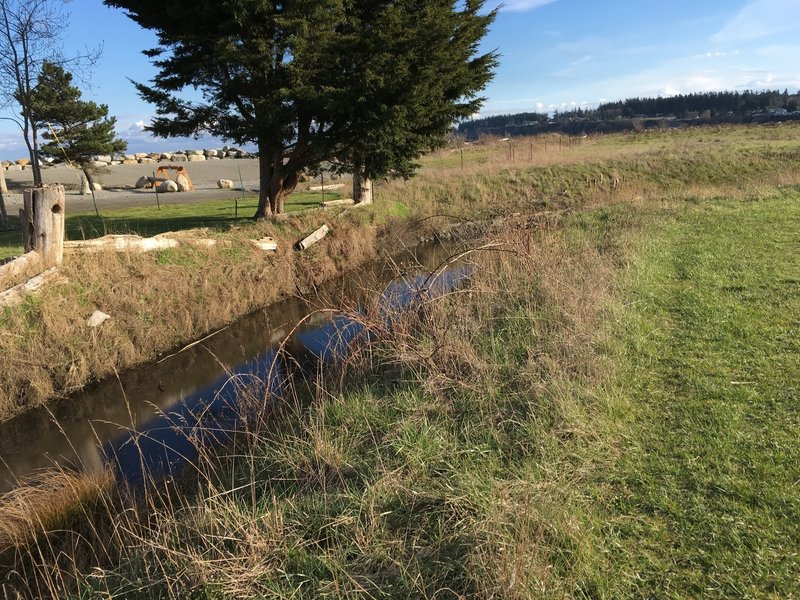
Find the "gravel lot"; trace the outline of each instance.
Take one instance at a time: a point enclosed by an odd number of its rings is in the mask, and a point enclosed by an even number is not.
[[[191,203],[203,200],[233,198],[241,195],[242,191],[220,190],[215,183],[220,179],[232,179],[236,187],[240,186],[240,171],[244,189],[256,194],[258,189],[258,159],[223,159],[186,163],[174,163],[186,168],[195,188],[193,192],[169,194],[169,203]],[[97,204],[102,208],[120,208],[155,204],[155,192],[149,189],[135,190],[133,186],[139,177],[152,175],[159,165],[173,164],[166,161],[156,164],[116,165],[108,167],[109,173],[100,175],[96,179],[105,189],[96,193]],[[82,212],[92,210],[92,195],[80,195],[79,190],[80,175],[70,167],[61,165],[42,169],[44,183],[61,183],[67,186],[67,209]],[[32,172],[29,168],[23,171],[7,171],[5,175],[10,193],[5,197],[8,214],[16,214],[22,206],[22,189],[32,185]]]

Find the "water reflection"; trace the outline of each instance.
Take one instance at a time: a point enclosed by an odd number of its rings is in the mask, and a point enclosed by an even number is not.
[[[146,474],[159,479],[196,458],[199,445],[224,443],[238,430],[241,411],[235,403],[243,385],[261,389],[260,393],[280,397],[288,369],[275,352],[280,343],[293,365],[309,369],[321,361],[329,364],[345,354],[352,341],[369,334],[361,322],[343,314],[315,312],[316,307],[348,304],[356,313],[369,291],[385,286],[378,303],[385,319],[399,308],[413,305],[420,297],[455,289],[470,272],[468,265],[455,263],[433,277],[429,274],[453,253],[453,247],[431,244],[416,248],[414,255],[388,265],[373,265],[321,289],[313,299],[289,299],[243,319],[208,340],[161,362],[148,365],[94,385],[74,397],[47,408],[31,411],[0,425],[0,492],[12,489],[16,481],[44,468],[59,464],[96,472],[104,468],[109,460],[117,464],[126,479],[136,484]],[[270,390],[262,389],[267,380]]]

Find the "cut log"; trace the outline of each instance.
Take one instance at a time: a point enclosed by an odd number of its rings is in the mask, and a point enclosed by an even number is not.
[[[0,294],[0,306],[10,306],[18,303],[23,300],[25,296],[38,290],[47,283],[64,282],[68,280],[61,275],[56,267],[53,267],[41,274]]]
[[[266,237],[259,240],[251,240],[251,243],[259,249],[268,252],[277,250],[277,242],[271,237]]]
[[[11,279],[18,276],[24,272],[34,270],[41,271],[43,264],[41,256],[36,252],[29,252],[10,262],[0,266],[0,282],[4,279]]]
[[[77,250],[85,252],[117,251],[138,252],[144,252],[161,250],[178,247],[180,243],[176,240],[167,238],[144,238],[134,235],[108,235],[98,239],[65,242],[65,247],[70,250]]]
[[[308,191],[324,191],[338,189],[344,187],[344,183],[338,183],[336,184],[331,184],[312,186],[308,187]]]
[[[326,208],[330,207],[345,206],[353,206],[355,203],[353,199],[336,199],[338,200],[333,200],[321,202],[321,206]]]
[[[299,250],[304,250],[310,247],[326,237],[330,231],[327,225],[324,225],[305,238],[296,243],[296,248]]]
[[[65,189],[63,185],[45,185],[36,188],[24,190],[23,194],[25,210],[27,214],[27,219],[33,222],[32,249],[40,253],[46,265],[51,266],[61,264],[63,257],[65,196]]]

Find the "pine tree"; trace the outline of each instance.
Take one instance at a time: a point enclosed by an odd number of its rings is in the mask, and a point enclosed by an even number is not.
[[[126,149],[128,143],[116,137],[114,130],[116,119],[108,116],[109,111],[107,105],[81,100],[81,91],[72,84],[72,75],[59,65],[45,61],[35,87],[32,91],[31,112],[45,142],[40,149],[43,155],[67,160],[82,167],[91,182],[91,176],[86,169],[93,155],[119,153]]]
[[[107,5],[123,8],[136,23],[157,33],[159,46],[147,52],[161,72],[150,84],[136,84],[141,96],[156,105],[157,115],[148,129],[159,136],[182,136],[207,132],[239,144],[254,143],[259,151],[261,192],[256,217],[282,212],[285,198],[296,187],[300,173],[328,161],[371,178],[391,171],[410,175],[413,158],[439,142],[456,119],[476,112],[482,101],[477,95],[491,77],[496,60],[495,53],[479,54],[478,45],[496,15],[491,10],[482,16],[483,0],[285,0],[104,0]],[[198,90],[201,100],[189,100],[181,96],[188,87]]]

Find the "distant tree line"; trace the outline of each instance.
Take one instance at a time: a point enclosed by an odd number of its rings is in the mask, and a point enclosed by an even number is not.
[[[651,98],[635,98],[601,104],[596,109],[578,108],[566,111],[557,111],[552,114],[529,112],[489,116],[462,122],[458,125],[457,132],[469,138],[476,138],[482,135],[497,135],[508,136],[558,132],[575,135],[580,133],[609,132],[658,127],[683,126],[690,122],[699,124],[708,123],[741,122],[770,117],[768,110],[779,109],[774,117],[800,117],[800,91],[791,95],[788,90],[756,91],[746,90],[742,92],[710,92]]]
[[[683,118],[693,118],[709,110],[711,118],[722,115],[748,116],[755,112],[764,111],[769,107],[782,108],[790,112],[796,111],[800,105],[800,92],[791,95],[786,89],[782,92],[776,90],[759,92],[746,90],[742,92],[735,91],[711,92],[688,94],[680,94],[669,97],[645,98],[633,98],[622,101],[602,104],[594,112],[602,115],[620,111],[620,116],[629,118],[641,115],[649,117],[667,115]]]

